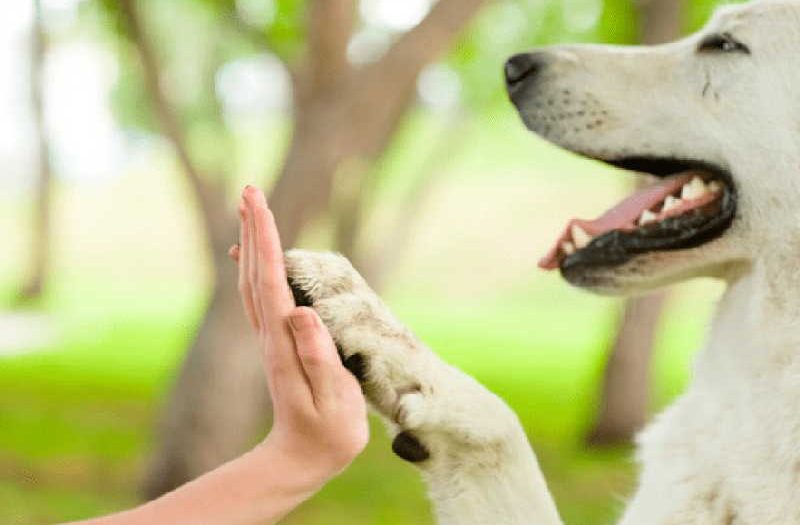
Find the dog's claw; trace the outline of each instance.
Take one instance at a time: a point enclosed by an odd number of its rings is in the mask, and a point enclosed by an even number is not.
[[[367,366],[366,360],[362,354],[357,353],[343,359],[343,366],[349,370],[356,378],[361,383],[366,382]]]
[[[312,299],[305,290],[295,284],[291,278],[287,278],[288,283],[293,295],[294,299],[295,305],[299,307],[309,307],[313,306],[313,301]]]

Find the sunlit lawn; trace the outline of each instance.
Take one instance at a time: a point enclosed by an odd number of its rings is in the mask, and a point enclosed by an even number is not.
[[[592,418],[603,360],[618,312],[618,303],[570,289],[557,278],[534,271],[535,261],[570,213],[593,214],[607,206],[625,185],[607,172],[595,176],[596,167],[552,152],[517,129],[515,122],[499,122],[489,132],[475,125],[459,159],[442,167],[446,171],[416,223],[414,237],[384,294],[399,316],[446,359],[472,373],[515,407],[534,444],[567,523],[590,525],[612,522],[631,487],[634,470],[627,450],[592,452],[583,449],[581,438]],[[30,354],[0,358],[0,524],[38,524],[81,518],[126,507],[136,501],[136,487],[150,448],[159,405],[204,306],[206,277],[195,220],[172,168],[155,168],[101,184],[62,187],[58,190],[56,269],[49,295],[39,307],[50,313],[59,338],[52,346]],[[371,446],[353,467],[285,522],[293,524],[430,524],[423,488],[413,469],[392,456],[380,425],[375,424]],[[662,405],[683,388],[691,351],[701,337],[716,287],[706,284],[680,288],[660,332],[654,370],[654,406]],[[11,254],[22,254],[23,206],[4,201],[0,221]],[[0,260],[0,287],[9,298],[19,272],[19,256]],[[384,168],[396,180],[413,171],[400,151]],[[383,189],[389,207],[402,182]],[[376,214],[375,222],[388,221],[386,215]],[[380,230],[371,233],[379,245]]]

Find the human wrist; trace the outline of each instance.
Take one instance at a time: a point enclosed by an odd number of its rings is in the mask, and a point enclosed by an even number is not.
[[[304,447],[301,439],[292,439],[288,436],[280,436],[272,433],[253,451],[260,456],[260,461],[269,469],[279,468],[286,476],[288,481],[295,485],[298,490],[315,492],[346,468],[350,461],[346,461],[321,452],[313,447]]]

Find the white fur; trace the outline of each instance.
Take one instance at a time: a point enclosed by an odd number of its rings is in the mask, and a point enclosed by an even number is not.
[[[731,170],[740,200],[735,224],[720,238],[695,249],[638,256],[624,265],[602,270],[602,293],[636,292],[696,275],[714,275],[730,285],[718,308],[706,348],[698,355],[693,382],[686,393],[640,436],[641,483],[621,521],[622,525],[786,525],[800,523],[800,220],[800,94],[793,88],[800,78],[800,0],[767,0],[721,10],[700,34],[669,45],[650,47],[565,46],[548,49],[552,60],[534,94],[518,107],[529,126],[549,139],[574,151],[605,158],[633,155],[673,156],[716,163]],[[391,431],[411,430],[430,451],[431,459],[420,464],[441,525],[556,524],[560,522],[535,458],[513,413],[496,397],[473,380],[441,361],[399,324],[343,258],[294,251],[287,258],[290,275],[313,291],[314,305],[348,355],[359,351],[371,359],[366,391],[375,408],[388,419]],[[728,31],[751,48],[751,55],[697,54],[696,47],[703,35]],[[560,103],[548,105],[546,100],[559,97]],[[592,109],[579,115],[578,106]]]
[[[417,436],[430,453],[430,459],[418,464],[427,483],[439,525],[483,525],[496,524],[519,525],[534,523],[559,524],[558,514],[524,432],[516,416],[503,401],[467,375],[443,362],[397,321],[346,260],[338,255],[294,250],[286,255],[287,272],[293,284],[305,291],[346,357],[359,353],[366,358],[368,365],[364,390],[374,409],[384,417],[392,435],[406,430]]]

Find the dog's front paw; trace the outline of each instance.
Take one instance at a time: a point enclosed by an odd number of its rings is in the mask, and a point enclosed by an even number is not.
[[[423,463],[439,454],[445,456],[465,447],[484,447],[487,442],[505,440],[510,427],[518,426],[516,418],[502,402],[473,379],[443,362],[398,321],[346,259],[336,254],[292,250],[286,254],[287,276],[297,304],[313,307],[327,326],[341,353],[344,365],[358,378],[370,403],[387,421],[396,434],[392,447],[398,456],[415,463]]]
[[[427,395],[431,388],[422,385],[425,374],[421,368],[432,355],[406,328],[393,317],[387,308],[345,258],[335,254],[293,250],[286,254],[287,277],[297,304],[313,307],[327,326],[340,352],[344,364],[361,382],[370,400],[384,416],[393,420],[400,412],[400,399],[407,394]]]

